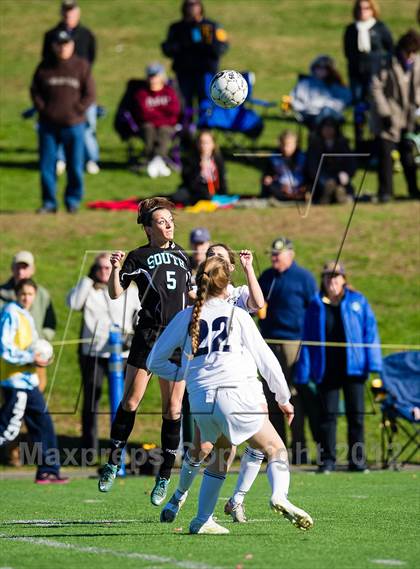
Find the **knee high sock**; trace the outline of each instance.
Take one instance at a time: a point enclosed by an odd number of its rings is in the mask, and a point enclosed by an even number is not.
[[[136,411],[125,411],[120,403],[111,427],[111,451],[108,463],[114,465],[119,465],[122,451],[123,450],[132,431],[135,423]]]
[[[170,478],[172,468],[173,468],[178,448],[179,448],[180,439],[181,419],[172,420],[163,418],[161,433],[161,445],[163,456],[163,462],[160,467],[159,474],[160,477],[168,479]]]
[[[217,503],[221,488],[225,480],[226,476],[223,474],[216,474],[205,469],[200,490],[197,517],[201,522],[205,523],[212,516]]]
[[[268,463],[267,472],[268,479],[272,490],[272,494],[271,498],[274,503],[277,498],[287,498],[290,482],[290,474],[288,461],[279,459],[277,460],[273,460]]]
[[[240,470],[236,486],[233,495],[233,500],[235,503],[242,504],[247,493],[250,489],[258,474],[264,457],[263,453],[248,446],[241,460]]]
[[[180,474],[178,485],[176,492],[176,496],[179,500],[189,490],[193,483],[200,470],[202,462],[195,462],[192,460],[187,452],[184,458]]]

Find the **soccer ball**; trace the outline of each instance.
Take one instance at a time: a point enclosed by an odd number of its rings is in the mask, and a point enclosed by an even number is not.
[[[43,339],[38,339],[32,347],[35,354],[39,355],[42,361],[48,361],[52,358],[53,354],[53,348],[51,344],[47,340]]]
[[[235,108],[244,102],[248,93],[248,86],[246,81],[242,75],[238,72],[233,70],[224,70],[217,73],[212,79],[210,85],[210,95],[215,104],[223,108],[228,109]]]

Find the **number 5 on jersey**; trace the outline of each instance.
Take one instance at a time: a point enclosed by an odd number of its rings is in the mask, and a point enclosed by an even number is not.
[[[166,271],[166,275],[167,289],[170,290],[175,290],[177,285],[177,282],[175,277],[176,273],[175,271]]]

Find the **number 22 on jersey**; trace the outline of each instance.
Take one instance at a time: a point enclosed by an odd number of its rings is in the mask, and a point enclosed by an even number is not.
[[[199,347],[193,357],[206,356],[214,352],[230,352],[230,347],[228,344],[228,317],[222,316],[213,320],[211,326],[211,334],[212,342],[209,341],[209,325],[206,320],[200,320]]]

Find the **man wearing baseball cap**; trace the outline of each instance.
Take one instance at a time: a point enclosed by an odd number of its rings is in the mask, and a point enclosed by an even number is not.
[[[51,341],[54,337],[56,330],[56,317],[51,298],[49,292],[43,287],[37,284],[37,293],[30,312],[34,320],[39,337]],[[0,286],[0,309],[5,303],[16,300],[15,290],[15,285],[22,279],[32,278],[35,273],[35,263],[33,254],[29,251],[22,251],[17,252],[13,257],[11,267],[12,274],[8,280]]]
[[[191,231],[190,236],[190,245],[191,251],[190,260],[193,279],[195,282],[195,275],[197,271],[199,265],[205,260],[207,251],[210,245],[211,239],[210,231],[204,227],[197,227]]]
[[[75,43],[70,33],[64,29],[57,29],[54,34],[53,41],[54,58],[44,59],[37,67],[31,84],[31,97],[39,115],[39,144],[42,197],[42,204],[37,213],[55,213],[57,209],[57,196],[56,163],[59,145],[63,144],[67,168],[67,182],[64,199],[66,208],[69,213],[74,213],[78,210],[84,191],[84,137],[87,109],[95,101],[95,86],[91,73],[90,63],[74,54]]]
[[[66,31],[71,37],[74,42],[74,50],[76,55],[85,60],[93,67],[97,52],[97,46],[95,37],[91,30],[80,24],[81,12],[80,8],[75,0],[62,0],[60,8],[60,21],[56,26],[45,33],[42,51],[42,58],[45,60],[53,60],[55,56],[54,51],[54,43],[57,32]],[[96,135],[97,111],[97,106],[95,101],[86,109],[86,126],[84,134],[84,138],[86,170],[89,174],[95,174],[99,173],[99,147]],[[66,168],[66,159],[60,145],[57,163],[57,173],[60,174],[64,172]]]
[[[301,337],[305,312],[308,305],[317,290],[316,281],[309,271],[299,266],[295,260],[294,246],[291,240],[283,235],[273,241],[270,249],[271,267],[263,272],[259,279],[259,283],[263,292],[266,303],[266,309],[265,314],[260,312],[259,327],[264,338],[276,341],[293,341],[296,343],[268,343],[280,362],[287,381],[291,386]],[[292,462],[300,464],[306,462],[306,444],[304,428],[304,397],[299,395],[293,387],[291,401],[295,408],[295,417],[291,425],[292,437]],[[286,444],[286,436],[283,414],[279,411],[277,403],[267,384],[263,380],[263,385],[269,408],[270,420]],[[317,438],[315,421],[309,416],[314,437]]]

